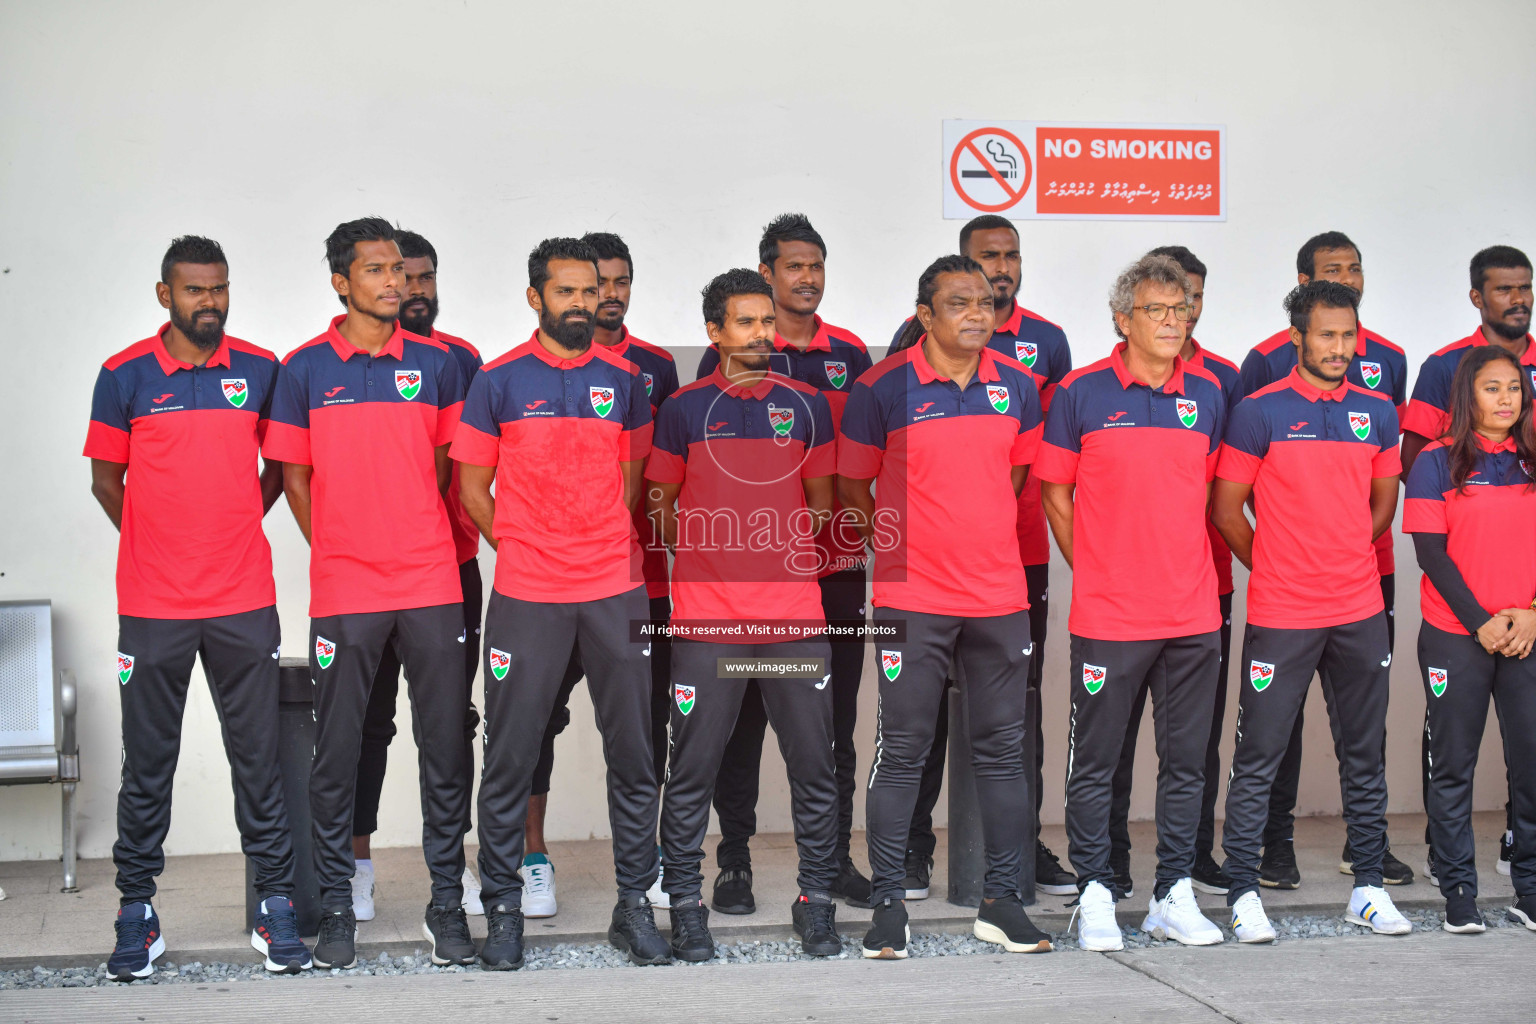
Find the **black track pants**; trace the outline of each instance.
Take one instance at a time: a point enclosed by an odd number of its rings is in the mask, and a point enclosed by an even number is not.
[[[465,729],[468,700],[460,639],[464,631],[462,604],[453,603],[399,611],[347,614],[312,619],[309,652],[311,674],[316,683],[317,738],[310,788],[315,870],[324,911],[348,909],[352,904],[350,881],[356,869],[351,843],[359,756],[368,703],[380,660],[392,644],[403,662],[412,712],[413,735],[418,751],[424,858],[431,876],[432,900],[436,906],[457,907],[462,899],[463,838],[472,780],[464,769],[467,755]]]
[[[1120,641],[1071,636],[1070,677],[1071,709],[1066,797],[1068,852],[1081,889],[1094,880],[1110,888],[1110,819],[1114,777],[1125,743],[1131,710],[1143,685],[1150,689],[1159,766],[1156,815],[1158,864],[1154,896],[1161,898],[1178,880],[1191,875],[1204,783],[1204,766],[1219,665],[1219,630],[1171,639]]]
[[[493,590],[485,624],[486,684],[485,749],[478,807],[479,859],[484,902],[519,905],[523,879],[517,874],[523,858],[527,803],[543,737],[569,664],[573,644],[579,649],[603,745],[616,880],[620,898],[643,895],[655,880],[658,787],[653,768],[650,720],[650,661],[653,642],[631,642],[631,624],[649,621],[649,607],[643,585],[609,598],[575,603],[522,602]]]
[[[1022,754],[1031,642],[1027,612],[988,617],[945,616],[877,607],[874,617],[876,624],[905,621],[905,641],[876,644],[881,672],[876,751],[866,797],[867,832],[874,901],[903,898],[907,842],[923,769],[935,738],[936,716],[952,661],[964,696],[985,851],[984,898],[996,898],[1019,893],[1022,852],[1033,802]]]
[[[674,699],[672,703],[670,768],[663,800],[660,830],[665,866],[664,886],[674,901],[701,897],[703,845],[720,762],[751,677],[723,677],[716,667],[719,658],[757,658],[818,660],[829,673],[830,646],[825,639],[782,643],[722,644],[682,640],[673,644]],[[836,844],[838,789],[833,748],[833,693],[825,676],[814,678],[769,678],[756,678],[762,705],[774,727],[789,777],[792,813],[799,860],[798,886],[802,892],[826,892],[837,878]]]
[[[1226,873],[1232,881],[1227,904],[1232,905],[1244,892],[1256,890],[1273,785],[1314,672],[1320,676],[1339,766],[1343,812],[1353,855],[1356,886],[1381,885],[1381,863],[1386,849],[1386,789],[1383,750],[1390,673],[1386,616],[1379,614],[1357,622],[1315,629],[1280,629],[1247,625],[1238,676],[1240,692],[1235,748],[1229,781],[1223,841]]]
[[[236,820],[244,853],[254,863],[257,896],[292,895],[294,880],[293,852],[278,768],[278,672],[279,620],[274,606],[247,612],[204,619],[159,619],[119,616],[118,652],[132,659],[131,669],[119,668],[123,753],[117,815],[118,837],[112,850],[122,904],[150,900],[156,892],[155,880],[164,868],[163,843],[170,826],[174,774],[177,767],[186,697],[195,658],[201,657],[219,719],[232,775]]]

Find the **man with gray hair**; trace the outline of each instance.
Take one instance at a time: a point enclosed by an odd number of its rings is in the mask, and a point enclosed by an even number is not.
[[[1106,358],[1067,375],[1052,399],[1038,465],[1044,508],[1060,550],[1074,573],[1069,619],[1071,719],[1066,805],[1069,854],[1080,892],[1079,946],[1094,951],[1120,950],[1124,943],[1115,919],[1109,832],[1112,785],[1133,704],[1142,685],[1150,688],[1160,763],[1157,800],[1158,864],[1155,888],[1142,929],[1192,946],[1221,943],[1222,931],[1200,913],[1190,883],[1203,789],[1204,763],[1219,665],[1220,614],[1205,511],[1227,412],[1218,379],[1181,359],[1190,312],[1190,281],[1176,260],[1149,254],[1122,272],[1111,293],[1110,308],[1119,342]]]

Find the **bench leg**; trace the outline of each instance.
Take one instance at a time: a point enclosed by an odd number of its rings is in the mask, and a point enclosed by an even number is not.
[[[72,893],[77,891],[76,864],[76,834],[75,811],[76,782],[67,781],[62,784],[62,845],[63,885],[61,892]]]

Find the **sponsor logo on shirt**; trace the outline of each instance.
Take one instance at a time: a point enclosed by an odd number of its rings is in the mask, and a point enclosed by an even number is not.
[[[1017,360],[1027,367],[1033,368],[1037,360],[1038,354],[1038,346],[1034,343],[1023,341],[1016,341],[1015,346]]]
[[[674,699],[682,715],[686,716],[693,710],[696,699],[696,692],[694,687],[680,684],[674,684]]]
[[[847,375],[846,363],[841,361],[824,361],[824,367],[827,378],[833,388],[840,389],[846,384]]]
[[[160,405],[168,399],[174,397],[174,393],[166,393],[157,398],[151,400],[153,404]]]
[[[890,681],[894,681],[901,673],[903,657],[900,651],[881,650],[881,668],[886,678]]]
[[[1348,413],[1349,424],[1356,437],[1362,441],[1367,439],[1371,428],[1371,418],[1369,413],[1352,411]]]
[[[1359,365],[1362,378],[1367,387],[1375,389],[1381,381],[1381,364],[1377,362],[1370,362],[1362,360]]]
[[[1176,400],[1176,411],[1180,421],[1186,428],[1193,428],[1198,420],[1198,403],[1194,400],[1180,398]]]
[[[224,395],[231,405],[237,408],[243,407],[248,398],[247,380],[241,377],[236,379],[220,379]]]
[[[770,403],[768,407],[768,420],[778,437],[788,437],[793,427],[795,415],[793,407],[777,407]]]
[[[341,392],[345,390],[345,386],[337,386],[324,393],[324,397],[328,398],[332,398]]]
[[[506,652],[490,647],[487,654],[489,668],[492,675],[497,681],[504,680],[510,668],[510,655]]]
[[[1260,692],[1264,691],[1273,681],[1275,670],[1275,664],[1255,661],[1250,661],[1250,681],[1255,691]]]
[[[1432,694],[1437,698],[1441,697],[1447,689],[1448,683],[1448,670],[1441,668],[1428,667],[1427,672]]]
[[[120,684],[125,686],[131,677],[133,671],[135,660],[134,656],[127,655],[121,652],[116,652],[116,661],[117,674]]]
[[[614,392],[611,387],[589,386],[589,396],[592,407],[598,416],[606,417],[612,409],[614,404]]]
[[[1107,667],[1092,665],[1085,662],[1082,668],[1082,679],[1084,687],[1089,695],[1095,695],[1103,688],[1107,675]]]
[[[320,669],[327,669],[335,659],[336,647],[335,643],[317,634],[315,645],[316,662]]]
[[[988,399],[995,410],[1000,413],[1007,413],[1010,403],[1010,393],[1007,387],[1002,385],[987,385],[986,390]]]

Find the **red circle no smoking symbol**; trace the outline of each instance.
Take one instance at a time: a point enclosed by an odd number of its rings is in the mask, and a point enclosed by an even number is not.
[[[1014,134],[998,128],[982,128],[968,133],[956,146],[950,159],[950,178],[957,195],[968,205],[981,212],[995,213],[1011,208],[1021,200],[1029,188],[1032,176],[1032,167],[1028,150]]]

